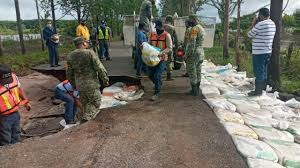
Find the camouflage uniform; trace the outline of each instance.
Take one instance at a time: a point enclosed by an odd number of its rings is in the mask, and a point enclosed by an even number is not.
[[[197,89],[199,95],[199,88],[201,80],[201,64],[203,63],[204,57],[204,51],[202,47],[202,45],[204,38],[205,32],[203,28],[200,24],[195,25],[197,26],[191,27],[190,32],[189,38],[187,40],[186,50],[187,62],[186,60],[187,67],[187,71],[189,75],[190,81],[192,88]],[[190,19],[194,19],[196,16],[191,15],[193,16],[190,16]]]
[[[171,79],[171,75],[173,70],[174,55],[173,57],[174,51],[175,53],[178,47],[178,39],[174,26],[173,26],[169,24],[165,24],[164,27],[165,31],[167,31],[171,36],[173,44],[173,50],[171,51],[170,52],[168,56],[167,67],[167,75],[169,79]]]
[[[148,34],[151,30],[150,24],[152,13],[152,2],[149,0],[144,0],[142,4],[141,3],[140,12],[140,18],[139,23],[146,25],[144,27],[144,29]]]
[[[93,118],[100,112],[101,98],[100,86],[99,77],[103,81],[108,81],[109,79],[107,75],[107,71],[100,61],[98,57],[96,56],[95,52],[89,49],[75,49],[67,58],[67,78],[70,82],[72,86],[76,86],[76,88],[79,92],[80,98],[83,108],[83,115],[82,120],[89,120]]]

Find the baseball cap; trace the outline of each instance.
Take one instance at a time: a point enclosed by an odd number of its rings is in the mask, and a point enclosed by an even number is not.
[[[155,28],[158,29],[162,29],[163,27],[163,23],[160,19],[156,21],[155,24]]]
[[[9,84],[13,82],[12,74],[11,69],[8,65],[2,64],[0,64],[0,84],[3,85]]]

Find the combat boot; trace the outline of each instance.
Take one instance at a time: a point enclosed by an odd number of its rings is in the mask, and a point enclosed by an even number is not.
[[[192,85],[191,83],[192,90],[186,94],[189,95],[195,96],[199,95],[199,91],[197,89],[197,83],[196,85]]]
[[[166,81],[170,81],[175,80],[172,78],[172,74],[171,73],[167,73],[167,77]]]
[[[265,85],[265,82],[263,81],[255,81],[255,90],[248,93],[249,98],[250,97],[255,96],[261,96],[262,94],[263,89]]]
[[[198,82],[197,85],[198,95],[202,95],[202,93],[200,87],[200,82]]]

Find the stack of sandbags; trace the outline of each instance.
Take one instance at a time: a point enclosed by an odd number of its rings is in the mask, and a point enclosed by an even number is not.
[[[247,159],[247,163],[249,167],[250,168],[284,168],[283,166],[277,163],[274,163],[274,162],[261,159],[257,159],[249,158]]]
[[[211,107],[209,108],[216,109],[222,109],[232,111],[234,111],[232,112],[236,111],[236,106],[231,103],[225,99],[223,98],[211,98],[203,100]]]
[[[241,124],[228,122],[226,123],[222,123],[224,126],[227,132],[232,136],[240,136],[252,138],[254,139],[258,139],[258,137],[256,133],[250,128],[247,126]]]

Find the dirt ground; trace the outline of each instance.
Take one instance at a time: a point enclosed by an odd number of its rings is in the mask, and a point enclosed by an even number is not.
[[[40,138],[27,139],[22,143],[11,146],[0,148],[0,167],[8,168],[13,167],[70,167],[74,168],[85,167],[96,167],[115,168],[126,167],[149,168],[155,167],[172,168],[195,168],[247,168],[245,162],[237,152],[231,139],[209,107],[199,98],[188,96],[184,94],[188,89],[188,79],[179,77],[182,72],[176,72],[176,80],[169,82],[164,82],[163,90],[160,101],[154,102],[149,101],[152,91],[153,85],[146,77],[142,80],[146,93],[142,100],[131,102],[126,106],[109,109],[105,109],[93,120],[79,126],[46,137]],[[121,43],[117,43],[112,45],[112,56],[113,60],[105,64],[111,75],[121,73],[134,75],[132,68],[130,56],[130,50],[122,47]],[[41,109],[46,108],[46,104],[38,106],[38,100],[47,95],[47,98],[42,101],[51,103],[48,97],[51,92],[44,93],[33,88],[32,92],[29,96],[35,96],[36,103],[34,108]],[[53,78],[49,77],[42,86],[48,88],[52,88],[54,83]],[[32,81],[27,81],[29,86]]]

